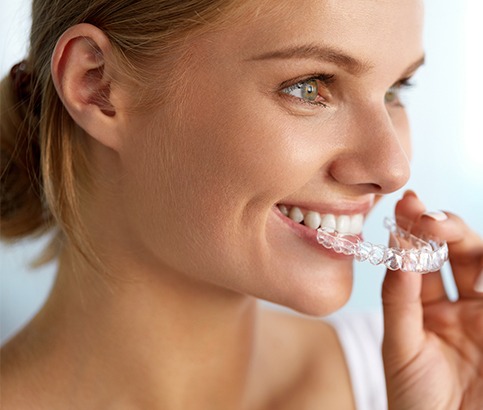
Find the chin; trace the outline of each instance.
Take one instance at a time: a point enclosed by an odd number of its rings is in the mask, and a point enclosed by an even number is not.
[[[317,317],[327,316],[341,308],[347,303],[351,295],[353,283],[352,269],[342,272],[338,272],[337,277],[329,275],[322,274],[319,280],[315,281],[305,280],[299,280],[291,283],[287,283],[283,288],[273,292],[270,297],[262,298],[268,301],[294,310],[302,314]]]
[[[326,299],[314,298],[310,296],[293,302],[286,306],[302,314],[317,317],[321,317],[326,316],[342,308],[349,300],[351,291],[350,291],[343,295],[330,296]]]

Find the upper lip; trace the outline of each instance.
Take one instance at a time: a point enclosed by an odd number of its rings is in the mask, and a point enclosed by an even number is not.
[[[304,210],[311,211],[315,211],[322,215],[328,214],[339,215],[351,215],[362,214],[366,215],[371,209],[374,204],[374,200],[370,200],[363,202],[357,203],[353,203],[343,202],[335,204],[331,204],[308,202],[297,202],[289,200],[285,201],[281,201],[276,204],[283,205],[281,204],[291,207],[297,207]]]

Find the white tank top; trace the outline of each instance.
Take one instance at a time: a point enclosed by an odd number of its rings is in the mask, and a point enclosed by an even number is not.
[[[328,323],[335,328],[342,346],[350,374],[357,410],[387,410],[387,403],[385,382],[381,350],[383,331],[383,323],[382,314],[375,313],[353,314],[342,313],[327,318]]]

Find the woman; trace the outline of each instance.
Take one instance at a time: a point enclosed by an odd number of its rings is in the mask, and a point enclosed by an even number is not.
[[[268,300],[317,317],[338,310],[348,299],[352,281],[352,260],[316,245],[314,227],[317,221],[360,233],[362,220],[383,195],[403,187],[409,176],[410,144],[408,122],[398,94],[425,59],[421,42],[422,8],[420,1],[303,1],[264,2],[246,1],[64,1],[60,3],[34,0],[31,45],[28,61],[16,66],[2,84],[2,106],[11,107],[2,120],[2,215],[3,237],[15,238],[52,229],[60,230],[52,249],[59,258],[58,279],[45,307],[2,351],[2,409],[350,409],[356,406],[345,358],[334,329],[323,322],[262,310],[256,299]],[[483,265],[483,241],[451,213],[428,213],[414,192],[407,192],[395,209],[400,223],[447,241],[460,300],[448,302],[439,273],[425,275],[390,271],[383,287],[385,333],[383,351],[388,403],[390,409],[477,409],[483,398],[483,296],[477,280]]]

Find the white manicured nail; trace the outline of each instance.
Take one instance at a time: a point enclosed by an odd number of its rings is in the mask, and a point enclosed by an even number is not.
[[[483,270],[482,270],[477,278],[475,283],[474,286],[474,291],[479,293],[483,293]]]
[[[426,216],[436,221],[440,221],[438,222],[444,221],[448,219],[448,217],[444,212],[438,211],[436,212],[426,212],[422,215],[425,216]]]

